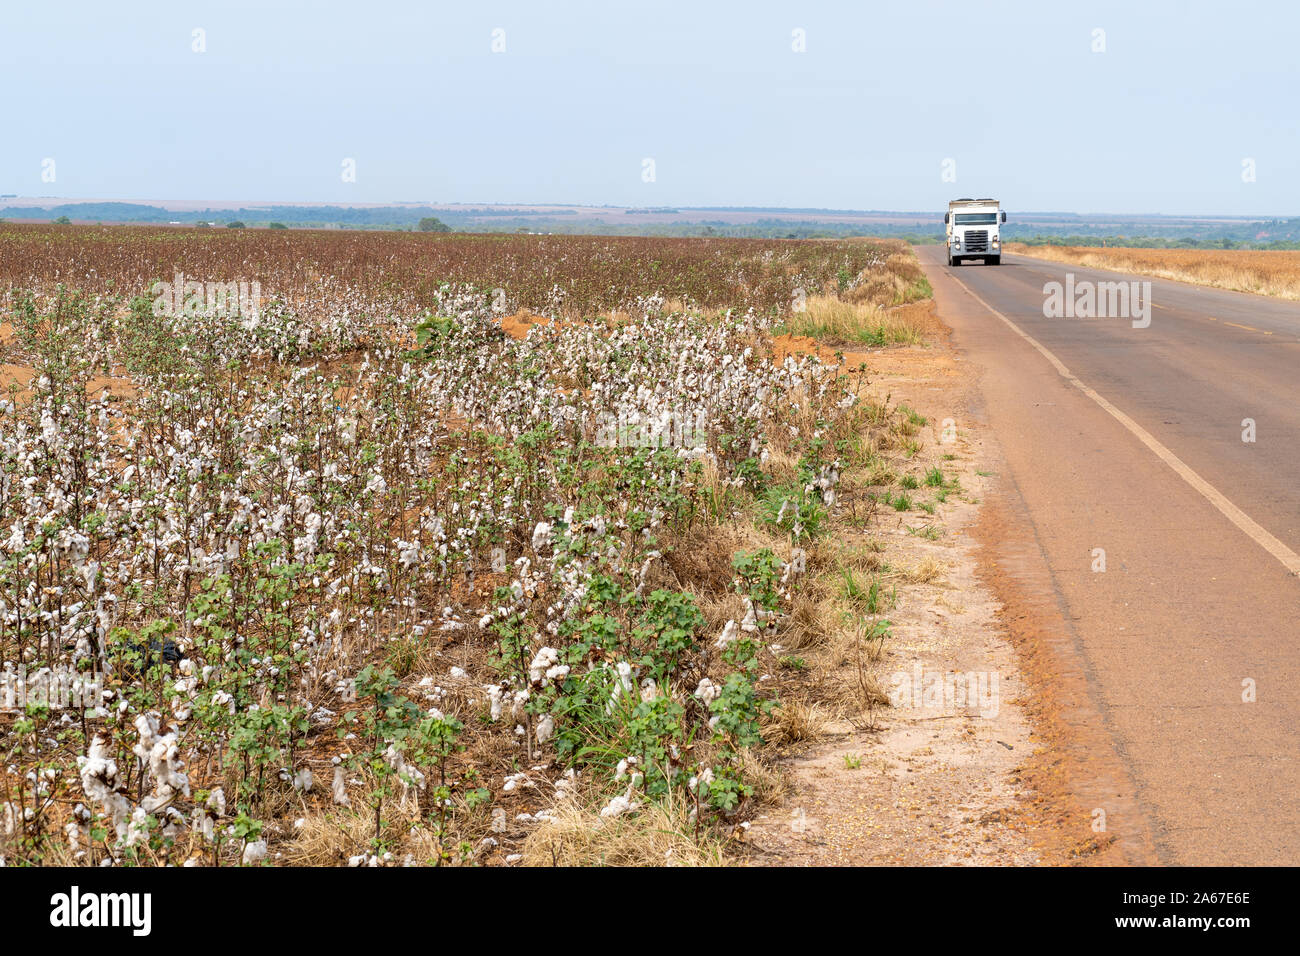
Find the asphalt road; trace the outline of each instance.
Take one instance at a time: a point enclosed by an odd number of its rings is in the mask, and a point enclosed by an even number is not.
[[[932,284],[940,315],[953,330],[953,345],[976,365],[983,407],[974,411],[992,430],[1005,464],[1007,484],[1019,499],[1049,569],[1051,588],[1083,655],[1081,665],[1118,752],[1123,755],[1160,862],[1179,864],[1300,864],[1300,576],[1300,355],[1300,304],[1008,255],[999,268],[970,263],[948,268],[941,245],[917,248]],[[1150,325],[1136,329],[1129,318],[1047,318],[1045,283],[1064,283],[1069,272],[1077,282],[1150,282]],[[1254,420],[1255,441],[1243,441],[1244,419]],[[1096,549],[1105,549],[1105,571],[1096,570]]]

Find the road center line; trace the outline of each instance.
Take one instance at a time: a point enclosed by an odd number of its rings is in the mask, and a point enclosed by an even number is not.
[[[1117,407],[1073,374],[1053,353],[978,295],[956,276],[950,277],[984,308],[997,317],[1044,356],[1066,380],[1076,387],[1118,421],[1236,526],[1283,564],[1292,575],[1300,575],[1300,556],[1247,515],[1213,486],[1202,478],[1171,451]]]
[[[1262,330],[1246,325],[1226,320],[1224,320],[1224,324],[1233,327],[1249,331],[1270,335],[1273,333],[1271,332]]]

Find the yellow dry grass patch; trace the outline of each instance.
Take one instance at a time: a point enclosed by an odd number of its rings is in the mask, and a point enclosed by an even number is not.
[[[522,866],[674,866],[693,867],[726,865],[721,843],[702,830],[697,841],[688,803],[680,796],[671,791],[658,803],[645,803],[635,812],[615,817],[600,817],[600,806],[559,805],[527,838],[522,848]]]
[[[936,332],[937,324],[928,301],[886,308],[868,301],[851,301],[830,296],[813,296],[806,300],[804,311],[791,313],[785,324],[791,335],[810,337],[822,343],[837,343],[863,346],[922,345]]]
[[[1188,282],[1236,291],[1241,291],[1294,300],[1300,299],[1300,251],[1282,250],[1219,250],[1107,248],[1051,246],[1027,246],[1017,243],[1008,243],[1008,251],[1047,260]]]
[[[894,574],[897,578],[905,583],[914,584],[928,584],[942,582],[946,569],[944,563],[933,557],[926,557],[915,564],[897,567]]]

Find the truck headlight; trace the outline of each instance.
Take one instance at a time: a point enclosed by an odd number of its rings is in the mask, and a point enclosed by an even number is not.
[[[961,241],[960,236],[952,236],[952,245],[960,245]]]

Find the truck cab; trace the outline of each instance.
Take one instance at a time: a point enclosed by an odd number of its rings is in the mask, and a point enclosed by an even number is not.
[[[1001,247],[999,227],[1006,222],[1006,213],[1000,209],[999,201],[991,198],[977,199],[964,198],[950,201],[948,211],[944,216],[948,253],[948,266],[956,266],[966,259],[982,259],[985,264],[1000,265]]]

